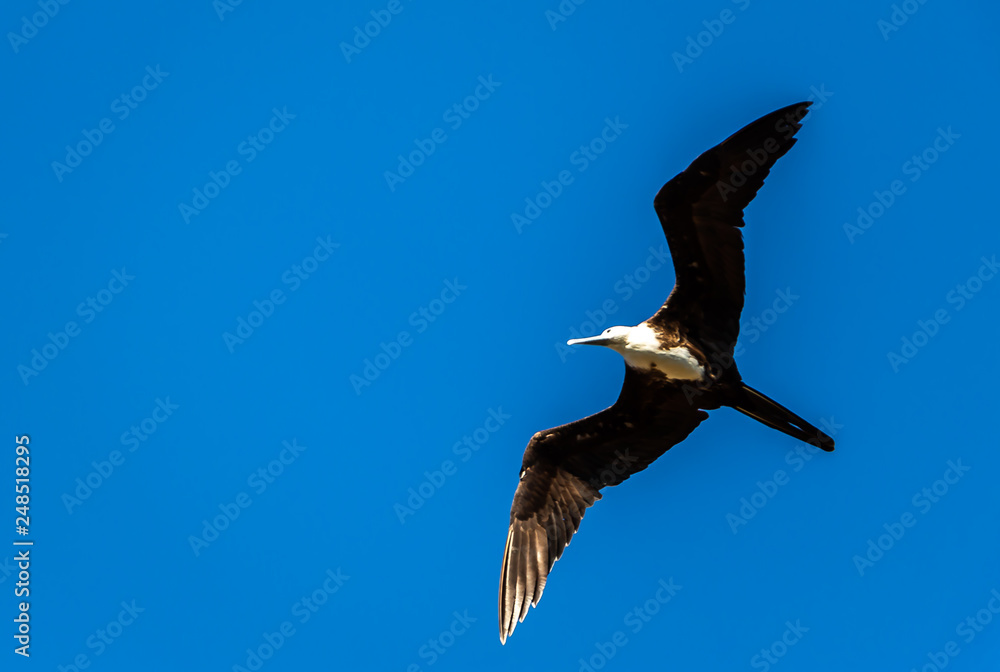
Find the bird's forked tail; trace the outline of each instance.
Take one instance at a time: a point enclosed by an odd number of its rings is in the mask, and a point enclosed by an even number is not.
[[[735,399],[727,405],[766,425],[800,440],[828,451],[834,451],[834,440],[822,431],[768,397],[742,382],[741,388]]]

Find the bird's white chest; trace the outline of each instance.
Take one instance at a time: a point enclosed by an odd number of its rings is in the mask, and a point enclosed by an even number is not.
[[[633,329],[622,353],[628,365],[643,371],[655,370],[671,380],[700,380],[704,375],[704,369],[690,351],[685,347],[681,346],[664,349],[651,328],[642,325]]]

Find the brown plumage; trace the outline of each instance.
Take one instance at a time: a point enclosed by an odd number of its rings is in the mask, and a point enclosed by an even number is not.
[[[765,115],[697,158],[687,169],[666,183],[653,202],[670,248],[676,275],[675,285],[663,307],[643,324],[653,330],[660,350],[683,346],[704,372],[697,380],[668,379],[655,364],[644,370],[626,364],[623,388],[614,406],[580,420],[534,434],[525,450],[519,482],[513,501],[500,581],[499,622],[502,643],[540,598],[550,570],[577,531],[587,508],[601,498],[600,489],[618,484],[647,467],[668,449],[684,440],[709,415],[703,410],[728,405],[777,430],[832,451],[834,441],[803,419],[743,383],[733,357],[744,299],[743,209],[753,199],[774,163],[792,147],[809,103],[800,103]]]

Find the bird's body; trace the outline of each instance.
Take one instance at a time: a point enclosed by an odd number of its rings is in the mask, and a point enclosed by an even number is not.
[[[635,327],[612,327],[600,335],[568,342],[606,346],[620,353],[625,361],[625,377],[619,399],[608,409],[574,422],[534,434],[525,451],[519,484],[514,497],[500,583],[499,609],[501,642],[505,641],[542,593],[549,572],[578,528],[586,509],[601,497],[599,489],[619,483],[643,469],[670,448],[683,440],[709,415],[704,411],[729,406],[783,433],[832,451],[834,440],[798,416],[744,383],[733,358],[745,288],[742,235],[743,209],[752,200],[776,160],[790,149],[810,103],[799,103],[764,116],[697,158],[687,169],[666,183],[653,203],[671,250],[676,278],[673,291],[657,313]]]

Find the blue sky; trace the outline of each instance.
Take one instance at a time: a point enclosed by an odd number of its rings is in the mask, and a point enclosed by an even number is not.
[[[1000,657],[1000,588],[995,407],[999,237],[995,210],[996,7],[984,2],[766,3],[753,0],[677,3],[375,3],[114,4],[17,0],[3,10],[7,206],[0,237],[3,313],[5,550],[0,550],[4,669],[362,669],[385,670],[639,669],[652,665],[678,670],[985,670]],[[542,600],[503,648],[497,637],[496,596],[509,511],[524,447],[532,433],[603,409],[618,395],[623,365],[613,352],[558,347],[576,331],[642,321],[657,309],[674,282],[652,200],[658,188],[704,150],[764,113],[804,99],[815,101],[794,149],[779,162],[746,215],[747,294],[739,363],[746,381],[837,436],[837,452],[812,456],[793,440],[724,408],[641,475],[605,492],[551,575]],[[18,540],[30,538],[30,662],[14,652]],[[30,532],[15,534],[15,436],[30,436]]]

